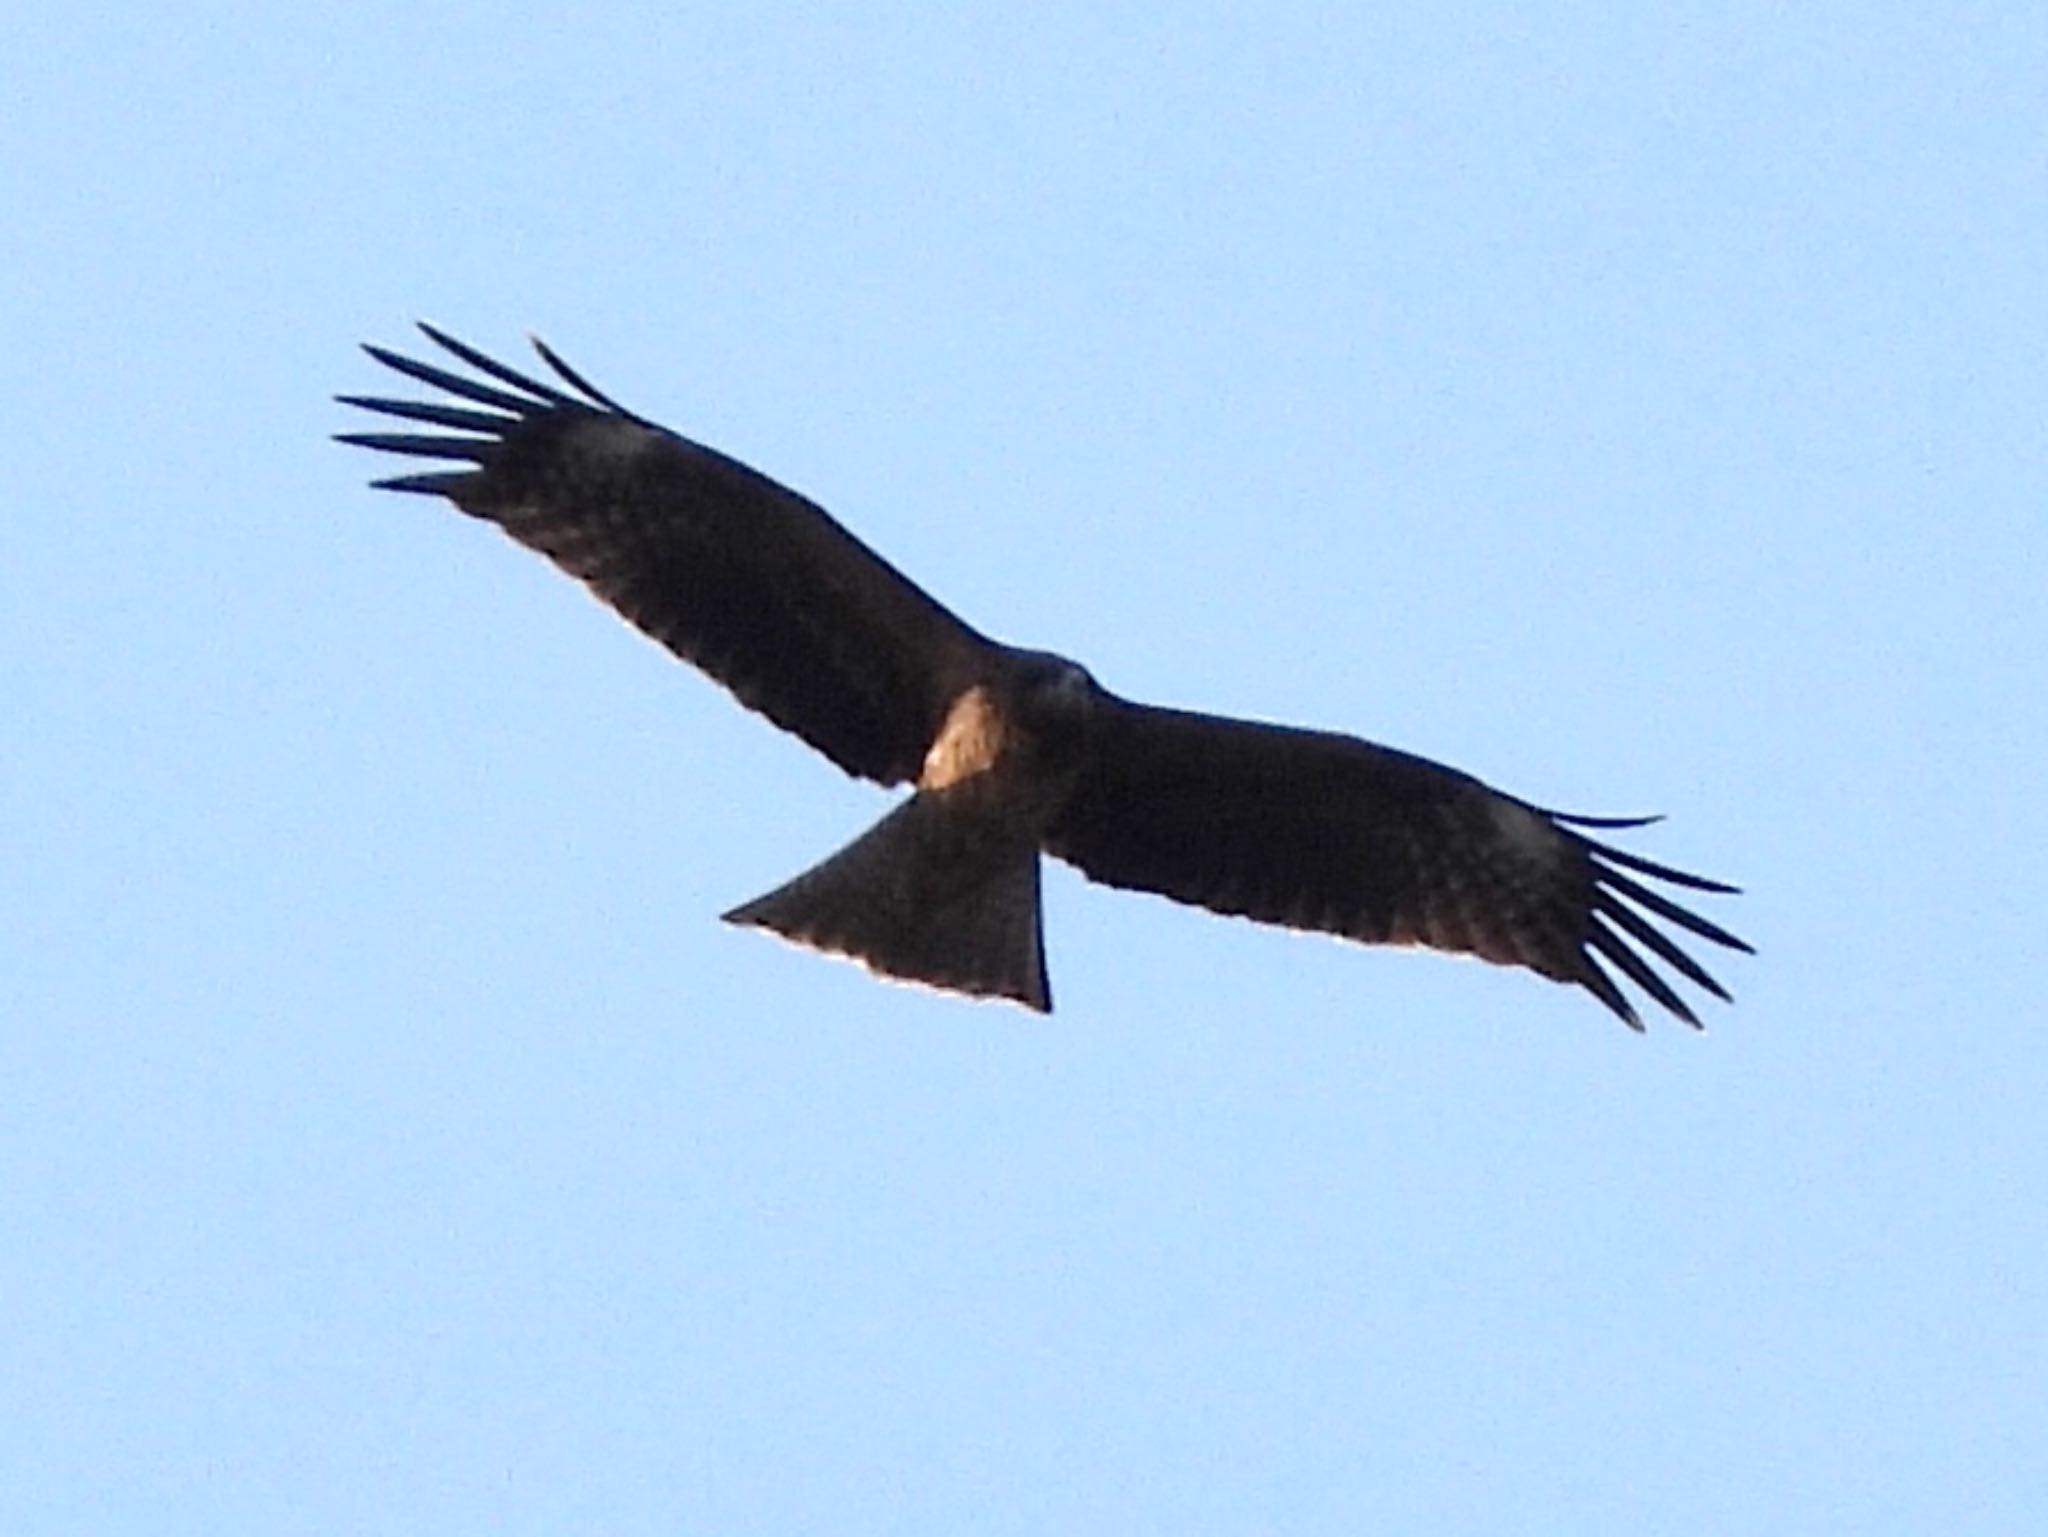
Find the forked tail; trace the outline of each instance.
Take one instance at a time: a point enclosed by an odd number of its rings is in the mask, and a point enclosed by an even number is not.
[[[1051,1012],[1051,1002],[1043,954],[1038,848],[1000,820],[974,810],[943,791],[917,794],[845,848],[786,884],[723,915],[725,921],[769,930],[793,942],[857,959],[879,974],[976,995],[1011,999],[1039,1012]]]

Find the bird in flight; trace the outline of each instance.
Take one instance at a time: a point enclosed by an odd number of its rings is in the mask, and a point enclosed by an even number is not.
[[[341,403],[437,430],[339,434],[342,443],[444,463],[373,483],[382,489],[441,497],[550,559],[635,626],[854,776],[913,792],[854,842],[791,881],[723,915],[901,979],[1050,1012],[1040,907],[1039,854],[1050,853],[1096,881],[1289,928],[1471,955],[1582,988],[1634,1029],[1643,1023],[1613,972],[1689,1025],[1701,1021],[1654,962],[1725,1002],[1730,996],[1666,928],[1737,951],[1750,946],[1649,883],[1724,895],[1737,889],[1653,862],[1588,836],[1656,820],[1582,817],[1543,810],[1449,767],[1346,735],[1168,709],[1118,697],[1070,660],[993,641],[954,615],[808,499],[751,468],[625,409],[534,339],[556,382],[528,376],[424,324],[427,339],[472,371],[464,374],[370,344],[374,360],[451,398],[427,401],[348,395]]]

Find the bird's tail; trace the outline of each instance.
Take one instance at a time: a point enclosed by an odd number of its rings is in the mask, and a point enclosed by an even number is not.
[[[1051,1009],[1042,938],[1038,848],[1033,841],[1020,841],[1013,828],[942,791],[915,795],[842,850],[784,885],[723,915],[726,922],[766,929],[794,942],[856,959],[880,974],[979,996],[1011,999],[1041,1013]]]

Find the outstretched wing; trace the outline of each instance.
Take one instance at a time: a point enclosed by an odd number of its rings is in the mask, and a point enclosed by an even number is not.
[[[493,382],[467,377],[370,345],[375,360],[456,398],[460,405],[343,395],[342,403],[447,430],[433,433],[349,433],[341,441],[386,452],[452,461],[454,466],[377,481],[380,488],[442,496],[551,559],[640,629],[723,684],[743,703],[798,735],[850,773],[888,785],[913,780],[950,700],[977,675],[990,645],[810,501],[736,461],[640,418],[595,389],[537,340],[534,345],[568,390],[526,376],[423,324],[426,337]]]
[[[1105,695],[1081,782],[1045,841],[1048,850],[1105,884],[1153,892],[1216,911],[1372,943],[1415,944],[1474,955],[1584,987],[1630,1026],[1642,1026],[1602,959],[1689,1025],[1701,1022],[1650,962],[1654,959],[1724,1001],[1727,992],[1650,919],[1739,951],[1750,946],[1645,885],[1639,876],[1699,891],[1727,893],[1736,889],[1665,867],[1595,842],[1576,829],[1637,825],[1539,811],[1453,769],[1354,738],[1143,706]]]

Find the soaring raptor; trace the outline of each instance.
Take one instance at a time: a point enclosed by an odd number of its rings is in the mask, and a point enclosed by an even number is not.
[[[1608,966],[1681,1020],[1701,1023],[1653,961],[1724,1001],[1730,996],[1656,921],[1736,951],[1750,946],[1645,882],[1725,894],[1736,890],[1594,841],[1585,830],[1636,827],[1651,819],[1597,819],[1541,810],[1454,769],[1349,736],[1166,709],[1117,697],[1073,661],[992,641],[949,612],[809,500],[746,466],[619,406],[536,340],[559,384],[527,376],[425,325],[424,334],[480,378],[368,346],[372,358],[460,403],[343,396],[341,402],[439,431],[345,433],[341,442],[452,464],[375,482],[380,488],[442,497],[550,559],[643,631],[854,776],[914,792],[840,853],[724,917],[859,960],[884,975],[1051,1010],[1040,918],[1039,853],[1048,851],[1097,881],[1301,930],[1471,954],[1584,988],[1632,1028],[1643,1026]]]

